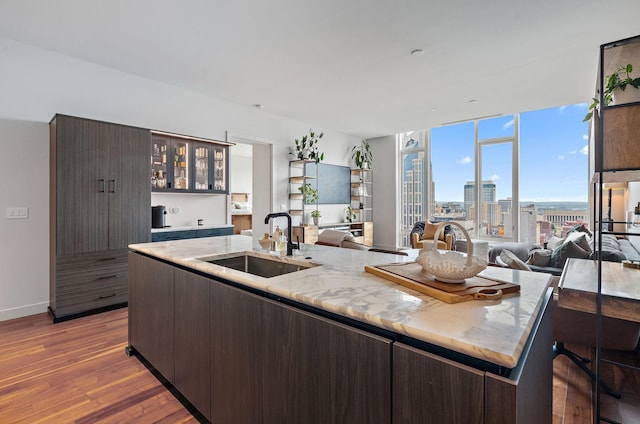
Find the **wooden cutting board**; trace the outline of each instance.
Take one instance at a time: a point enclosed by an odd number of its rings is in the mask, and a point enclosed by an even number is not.
[[[424,272],[420,264],[413,262],[372,266],[365,266],[365,271],[438,299],[448,303],[456,303],[473,300],[499,299],[505,294],[520,292],[520,285],[508,282],[477,276],[466,279],[464,283],[446,283],[435,280],[430,274]]]

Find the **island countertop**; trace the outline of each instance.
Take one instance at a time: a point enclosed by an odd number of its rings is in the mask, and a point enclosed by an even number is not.
[[[493,267],[486,268],[480,275],[521,284],[520,294],[506,295],[501,300],[486,301],[478,300],[449,304],[371,274],[364,270],[364,265],[380,265],[395,262],[413,261],[411,257],[349,249],[301,244],[301,250],[294,252],[293,261],[309,261],[319,265],[302,271],[268,278],[252,275],[196,259],[247,251],[265,252],[252,236],[235,235],[129,245],[132,250],[185,267],[333,313],[508,368],[515,368],[544,303],[551,276],[546,274]]]

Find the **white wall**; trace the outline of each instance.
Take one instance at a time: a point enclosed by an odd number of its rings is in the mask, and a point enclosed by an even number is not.
[[[48,181],[49,161],[48,124],[44,122],[35,122],[0,119],[0,149],[3,153],[1,161],[2,179],[0,194],[0,319],[3,320],[45,311],[49,301],[48,283],[49,279],[49,185]],[[8,207],[28,207],[28,219],[7,219],[5,212]]]
[[[0,105],[0,149],[3,153],[3,179],[1,201],[0,248],[0,320],[46,311],[48,303],[48,123],[55,113],[59,113],[214,139],[224,140],[227,132],[271,142],[274,146],[272,159],[274,188],[271,201],[272,205],[287,204],[288,150],[294,139],[306,134],[310,127],[326,132],[322,142],[329,163],[347,164],[350,147],[358,143],[360,139],[323,128],[319,123],[302,123],[268,114],[268,104],[263,111],[253,107],[227,103],[169,85],[148,80],[93,64],[0,38],[0,91],[2,98]],[[10,206],[28,206],[31,214],[28,220],[17,221],[4,219],[4,209]],[[270,191],[268,181],[261,181],[267,186],[260,189]]]

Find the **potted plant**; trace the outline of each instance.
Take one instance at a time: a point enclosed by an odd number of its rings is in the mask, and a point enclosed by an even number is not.
[[[311,212],[311,216],[313,219],[314,225],[319,225],[321,215],[321,211],[317,209],[316,209],[312,211]]]
[[[363,169],[370,169],[373,159],[369,144],[366,140],[362,140],[360,145],[357,145],[352,148],[352,158],[358,168]]]
[[[345,217],[347,222],[354,222],[354,221],[357,217],[356,213],[352,207],[350,206],[348,206],[346,210],[346,215]]]
[[[306,183],[297,188],[303,195],[304,203],[309,204],[316,203],[319,199],[318,193],[317,189],[313,187],[310,183]]]
[[[319,151],[318,146],[318,142],[324,136],[323,132],[317,133],[310,129],[309,134],[304,136],[300,139],[294,139],[296,155],[299,160],[314,160],[317,164],[324,159],[324,153]]]
[[[632,64],[627,64],[626,66],[620,65],[616,71],[605,78],[605,84],[603,94],[603,101],[605,106],[608,106],[613,103],[616,92],[624,92],[628,85],[640,90],[640,77],[635,78],[631,78],[631,72],[634,70]],[[599,99],[594,97],[587,113],[582,121],[589,121],[593,115],[593,111],[599,106]],[[617,103],[621,103],[619,99]]]

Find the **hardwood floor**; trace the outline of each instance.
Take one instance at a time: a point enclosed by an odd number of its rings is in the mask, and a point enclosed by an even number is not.
[[[127,308],[52,325],[48,314],[41,314],[0,323],[0,423],[198,423],[197,419],[157,380],[137,358],[126,356],[124,350],[127,343]],[[553,424],[588,424],[592,422],[591,382],[568,358],[560,356],[554,362],[553,401]],[[619,401],[604,395],[601,402],[602,415],[626,423],[640,422],[640,373],[604,365],[603,375],[616,390],[622,390],[623,399]],[[626,362],[640,360],[636,352],[617,359]],[[589,356],[588,349],[567,345],[577,353]]]
[[[0,322],[0,423],[127,423],[131,422],[178,423],[194,423],[198,422],[189,412],[147,369],[136,357],[126,357],[124,349],[127,343],[127,308],[117,310],[53,325],[47,313],[8,321]]]

